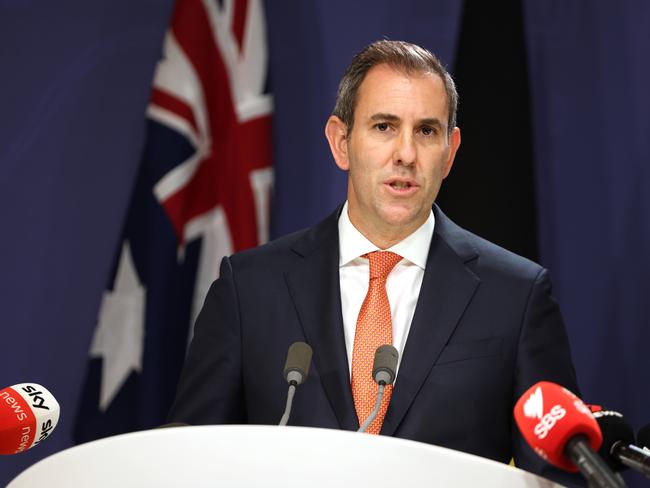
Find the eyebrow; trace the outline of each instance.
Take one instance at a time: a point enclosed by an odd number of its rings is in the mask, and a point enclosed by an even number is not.
[[[375,113],[370,118],[371,121],[383,121],[396,122],[401,119],[396,115],[388,113]],[[426,118],[419,121],[419,125],[428,125],[436,127],[442,129],[446,126],[437,118]]]
[[[401,119],[397,116],[392,114],[384,113],[376,113],[376,114],[371,115],[370,120],[375,121],[383,120],[390,121],[398,121]]]
[[[422,119],[420,122],[421,125],[427,125],[437,127],[441,129],[442,129],[446,126],[437,118],[425,118],[427,119]]]

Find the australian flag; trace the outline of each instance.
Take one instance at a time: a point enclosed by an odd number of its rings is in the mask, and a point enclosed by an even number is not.
[[[263,2],[259,0],[178,0],[164,44],[164,54],[157,68],[147,115],[148,132],[143,156],[115,260],[115,265],[102,299],[74,433],[76,443],[163,424],[173,399],[193,325],[211,282],[218,276],[221,257],[267,241],[269,205],[273,176],[271,165],[271,124],[272,98],[267,92],[267,50]]]

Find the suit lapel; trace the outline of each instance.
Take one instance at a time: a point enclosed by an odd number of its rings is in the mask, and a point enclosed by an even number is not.
[[[358,421],[356,417],[349,379],[349,372],[343,328],[340,293],[339,272],[338,215],[341,209],[313,229],[293,247],[293,251],[304,258],[295,268],[285,274],[285,279],[298,314],[307,342],[312,346],[314,353],[313,360],[326,394],[342,429],[351,430],[358,428]]]
[[[390,405],[384,421],[381,433],[387,435],[393,435],[416,396],[454,330],[480,282],[479,278],[466,267],[467,262],[476,258],[476,253],[456,236],[457,227],[435,207],[434,209],[436,221],[434,234],[430,248],[425,272],[416,308],[409,332]]]

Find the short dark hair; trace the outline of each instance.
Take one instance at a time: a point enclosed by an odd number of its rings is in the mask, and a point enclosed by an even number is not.
[[[352,130],[359,88],[370,69],[378,65],[385,64],[396,70],[402,71],[407,74],[418,73],[436,73],[444,83],[447,101],[448,119],[448,134],[456,125],[456,116],[458,101],[458,94],[453,79],[433,53],[417,45],[402,41],[380,40],[371,44],[355,55],[340,81],[335,106],[332,114],[341,119],[347,125],[348,133]]]

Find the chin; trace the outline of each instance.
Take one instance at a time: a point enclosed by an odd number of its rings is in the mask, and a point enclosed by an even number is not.
[[[419,216],[416,212],[403,209],[395,210],[397,209],[392,209],[389,211],[383,212],[382,220],[388,224],[394,227],[408,227],[412,225],[419,220]]]

